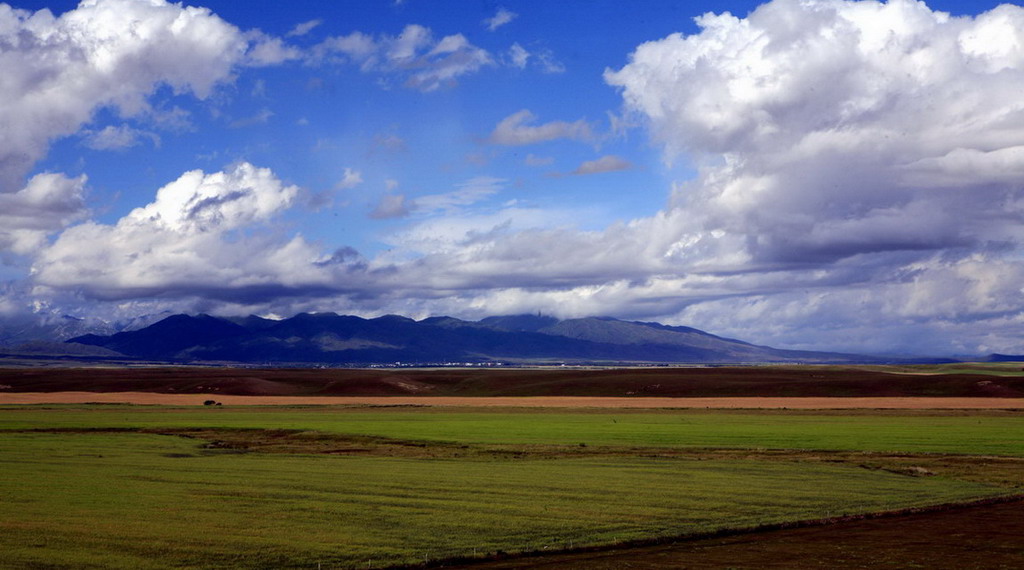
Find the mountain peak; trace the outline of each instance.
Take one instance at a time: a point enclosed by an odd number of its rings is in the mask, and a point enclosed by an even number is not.
[[[499,330],[514,332],[537,332],[544,328],[552,326],[560,322],[557,318],[549,316],[529,314],[519,314],[521,315],[499,316],[488,317],[479,321],[479,324]]]

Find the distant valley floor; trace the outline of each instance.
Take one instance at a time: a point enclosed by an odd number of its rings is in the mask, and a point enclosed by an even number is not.
[[[1024,398],[868,397],[773,397],[669,398],[657,397],[622,398],[618,397],[452,397],[406,396],[367,397],[351,396],[247,396],[212,394],[166,394],[142,392],[110,392],[102,393],[69,391],[65,392],[46,392],[0,393],[0,404],[81,404],[86,403],[156,405],[202,405],[209,399],[225,405],[326,405],[520,407],[595,408],[628,409],[688,408],[739,409],[1009,409],[1024,409]]]
[[[515,405],[633,407],[786,407],[915,408],[919,407],[990,408],[1021,408],[1024,401],[1024,372],[1020,363],[960,363],[948,365],[902,366],[804,366],[796,365],[705,367],[497,369],[452,368],[390,369],[247,368],[190,366],[162,367],[0,368],[0,402],[14,403],[16,398],[33,398],[38,402],[82,401],[201,404],[205,396],[225,403],[284,403],[359,403],[461,405]],[[91,394],[74,396],[52,394],[77,392]],[[50,396],[18,395],[44,392]],[[128,398],[123,393],[147,393]]]

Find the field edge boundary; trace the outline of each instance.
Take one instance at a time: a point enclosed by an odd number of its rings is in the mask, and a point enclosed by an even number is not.
[[[482,557],[469,557],[463,556],[432,560],[419,564],[380,567],[376,570],[410,570],[440,568],[451,566],[470,566],[492,562],[522,560],[560,555],[565,555],[608,552],[620,550],[667,545],[669,544],[746,535],[752,535],[777,531],[826,526],[858,521],[901,517],[922,514],[940,513],[1009,503],[1024,502],[1024,492],[1012,494],[924,506],[821,518],[779,522],[746,527],[726,528],[713,531],[698,532],[631,540],[607,544],[547,550],[536,550],[513,553],[500,552]]]

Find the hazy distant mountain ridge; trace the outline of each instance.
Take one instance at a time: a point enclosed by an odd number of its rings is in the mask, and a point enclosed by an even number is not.
[[[82,318],[64,314],[52,313],[44,311],[37,312],[0,320],[0,347],[13,347],[35,342],[62,342],[72,338],[90,334],[101,335],[111,335],[121,332],[144,329],[175,314],[170,312],[142,315],[127,319],[110,321],[95,317]]]
[[[0,322],[0,346],[11,346],[34,341],[62,341],[88,333],[105,334],[112,334],[119,329],[108,323],[94,319],[83,319],[65,315],[34,315]]]
[[[408,363],[436,364],[454,362],[681,363],[826,362],[861,362],[871,358],[846,354],[780,350],[713,335],[696,329],[602,317],[561,320],[541,315],[517,315],[487,318],[476,322],[447,317],[434,317],[418,321],[393,314],[371,319],[330,313],[304,313],[278,321],[258,317],[222,318],[205,315],[174,315],[142,329],[105,336],[91,334],[73,338],[67,341],[99,347],[135,358],[174,361],[220,361],[266,364],[311,364],[354,365]]]
[[[660,344],[672,346],[683,346],[713,349],[721,349],[734,343],[737,347],[750,348],[754,347],[748,343],[720,337],[692,328],[683,328],[673,329],[657,323],[634,322],[599,317],[564,320],[540,329],[542,333],[614,344]]]
[[[99,346],[65,342],[37,341],[30,341],[21,344],[16,347],[0,347],[0,355],[16,355],[30,357],[67,357],[90,358],[102,358],[106,359],[117,358],[123,358],[123,355],[112,350]]]

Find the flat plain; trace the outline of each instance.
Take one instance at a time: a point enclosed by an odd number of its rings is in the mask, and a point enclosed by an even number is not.
[[[16,568],[189,567],[368,568],[486,562],[524,566],[550,564],[615,567],[624,561],[656,567],[700,566],[701,552],[709,565],[756,566],[790,557],[804,567],[836,566],[835,552],[815,554],[810,545],[841,544],[826,533],[862,515],[924,509],[931,518],[964,503],[1013,500],[1024,492],[1024,412],[1017,410],[789,410],[537,408],[406,405],[291,406],[197,406],[86,404],[0,406],[0,538],[3,566]],[[796,555],[770,551],[773,531],[811,523],[830,523]],[[986,561],[1024,560],[1024,545],[997,544],[1003,558],[987,556],[983,546],[958,553],[960,567],[986,567]],[[942,544],[946,530],[891,559],[909,564]],[[639,547],[675,541],[683,551]],[[898,528],[898,518],[877,519],[876,524]],[[715,549],[700,541],[719,540]]]

